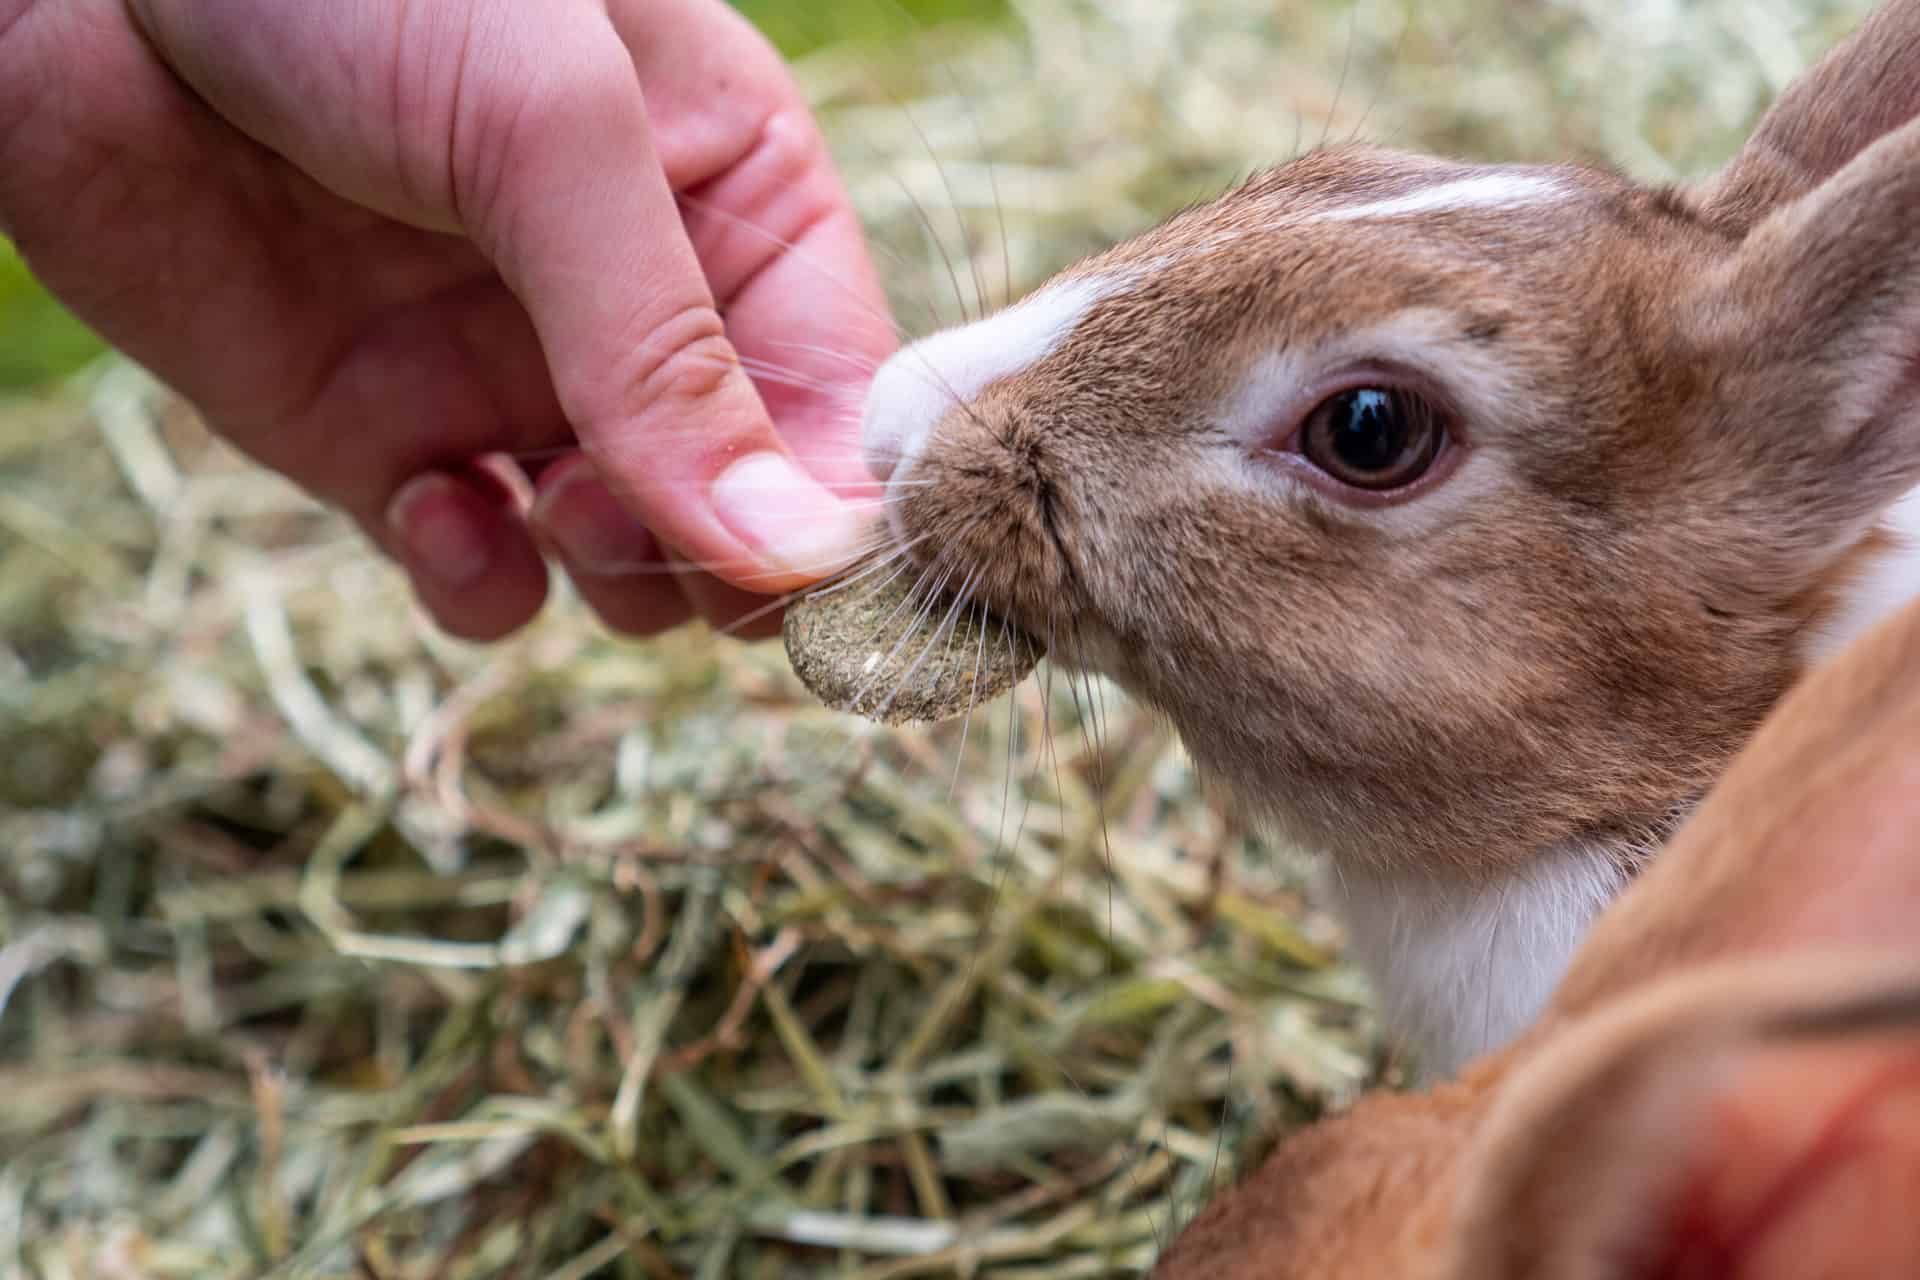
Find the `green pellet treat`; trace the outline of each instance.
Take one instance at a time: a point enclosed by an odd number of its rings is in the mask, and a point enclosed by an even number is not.
[[[788,657],[799,679],[827,706],[891,725],[935,722],[956,717],[1012,688],[1033,669],[1044,650],[1032,637],[973,606],[955,607],[950,596],[927,603],[923,593],[915,597],[916,574],[900,572],[877,582],[825,587],[796,600],[786,611],[783,632]]]

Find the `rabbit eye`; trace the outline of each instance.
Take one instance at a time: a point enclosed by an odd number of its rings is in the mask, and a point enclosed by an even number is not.
[[[1322,402],[1309,415],[1300,432],[1298,449],[1311,463],[1340,482],[1362,490],[1381,491],[1405,486],[1422,476],[1437,458],[1446,435],[1432,406],[1416,394],[1398,388],[1360,387],[1343,391]]]

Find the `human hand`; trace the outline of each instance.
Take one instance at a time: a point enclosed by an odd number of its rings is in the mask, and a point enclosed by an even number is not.
[[[480,640],[508,634],[538,610],[548,583],[537,543],[555,550],[584,596],[613,627],[647,634],[699,613],[720,622],[767,603],[753,594],[805,586],[852,557],[868,527],[853,496],[869,482],[857,448],[859,396],[893,333],[853,215],[798,91],[775,52],[722,0],[432,0],[341,5],[291,0],[0,0],[0,222],[42,281],[104,336],[181,391],[236,445],[347,513],[408,570],[419,597],[449,631]],[[484,459],[493,454],[533,461],[534,499],[524,511]]]

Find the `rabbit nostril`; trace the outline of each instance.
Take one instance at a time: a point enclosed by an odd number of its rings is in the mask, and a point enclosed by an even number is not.
[[[895,441],[887,440],[879,442],[869,441],[862,450],[863,460],[875,479],[883,484],[891,480],[900,463],[900,452]]]

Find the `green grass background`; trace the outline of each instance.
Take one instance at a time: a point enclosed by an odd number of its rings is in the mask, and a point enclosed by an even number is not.
[[[103,350],[99,339],[39,287],[12,244],[0,237],[0,392],[29,390],[73,370]]]

